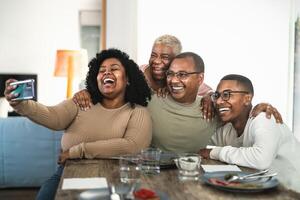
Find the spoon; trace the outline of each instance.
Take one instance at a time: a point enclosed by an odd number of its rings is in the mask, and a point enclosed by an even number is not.
[[[110,199],[113,200],[120,200],[120,196],[116,193],[115,188],[115,186],[113,185],[111,185],[111,192]]]
[[[125,199],[128,200],[134,200],[135,198],[133,193],[137,185],[136,181],[135,183],[133,183],[128,193],[126,194]]]
[[[242,180],[246,179],[250,177],[264,174],[268,172],[268,169],[267,169],[265,170],[264,170],[254,173],[242,176],[236,175],[232,175],[229,179],[225,180],[228,182],[232,182],[238,180]]]

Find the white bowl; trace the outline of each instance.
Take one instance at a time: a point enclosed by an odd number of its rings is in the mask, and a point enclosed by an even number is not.
[[[179,169],[186,170],[190,171],[195,170],[198,168],[200,162],[200,158],[196,156],[184,156],[186,157],[181,157],[178,159],[177,160],[176,164]]]

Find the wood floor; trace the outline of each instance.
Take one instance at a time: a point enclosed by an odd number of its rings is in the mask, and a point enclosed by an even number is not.
[[[11,188],[9,189],[0,189],[0,200],[34,200],[39,189],[40,188],[21,188],[23,189],[17,188]]]

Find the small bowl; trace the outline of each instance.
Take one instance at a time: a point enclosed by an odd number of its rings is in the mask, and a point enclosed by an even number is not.
[[[180,157],[176,159],[174,159],[174,161],[178,169],[190,171],[196,170],[199,166],[201,162],[201,157],[197,154],[183,154],[178,156]]]
[[[181,169],[191,171],[191,170],[195,170],[198,166],[200,161],[200,158],[196,156],[188,156],[186,157],[180,157],[178,160],[178,164],[179,164]]]

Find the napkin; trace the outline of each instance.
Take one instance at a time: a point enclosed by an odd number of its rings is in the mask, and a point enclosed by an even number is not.
[[[108,186],[106,178],[102,177],[96,177],[92,178],[64,178],[63,181],[62,188],[63,190],[78,189],[90,189],[103,188],[107,188]]]
[[[208,149],[212,149],[216,147],[216,146],[211,145],[207,145],[206,148]]]
[[[211,172],[226,171],[241,171],[241,170],[238,166],[234,165],[201,165],[201,166],[205,172]]]

